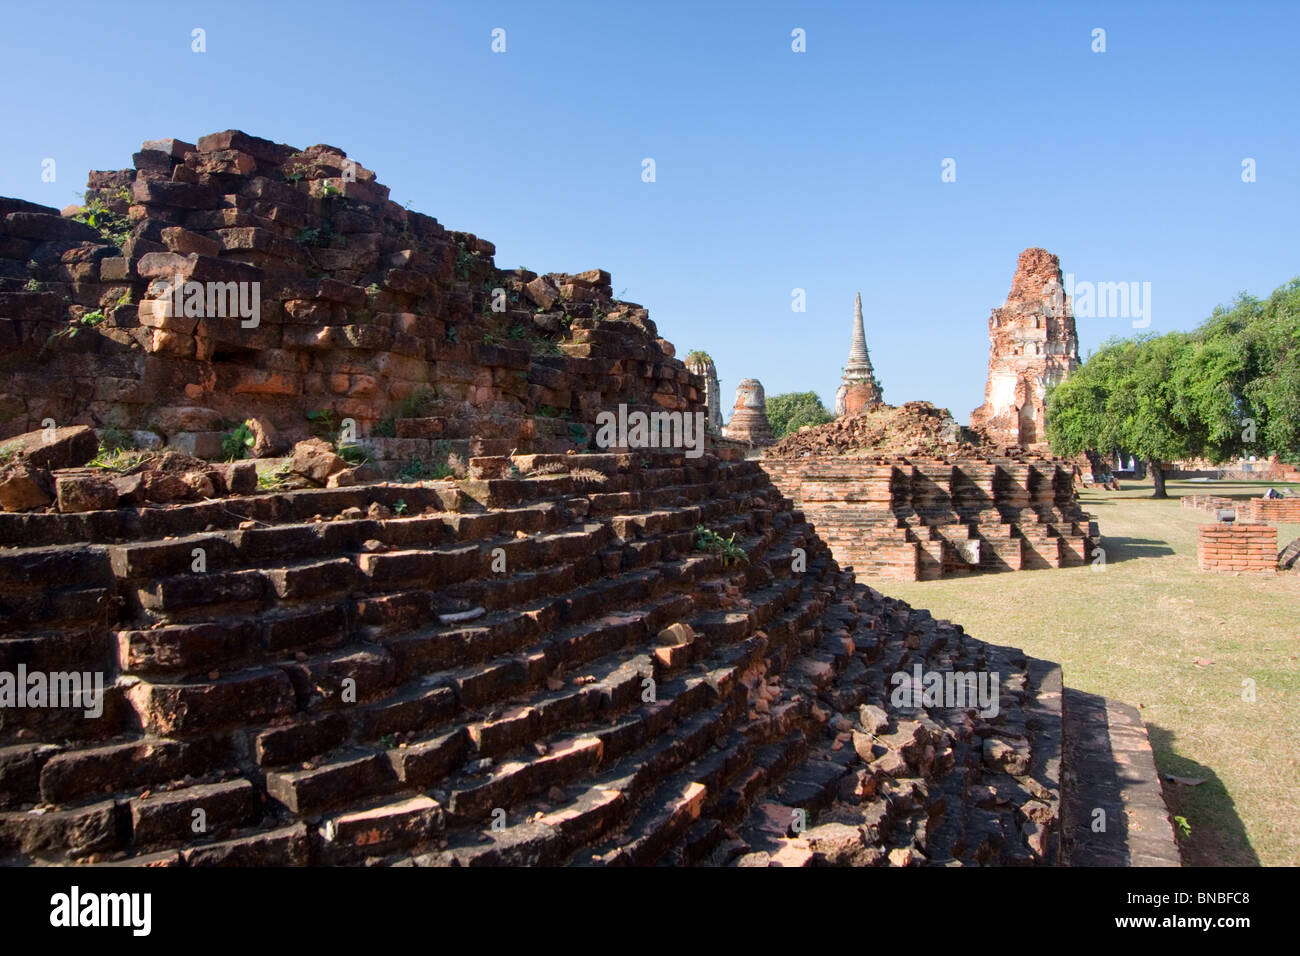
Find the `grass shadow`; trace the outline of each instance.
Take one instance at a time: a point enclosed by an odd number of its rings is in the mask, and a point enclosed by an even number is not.
[[[1107,564],[1121,563],[1125,561],[1170,556],[1176,553],[1166,540],[1117,536],[1109,536],[1102,533],[1101,546],[1105,553]]]
[[[1184,817],[1190,825],[1190,835],[1185,835],[1175,825],[1175,835],[1184,864],[1190,866],[1261,866],[1260,860],[1251,846],[1245,827],[1237,813],[1235,804],[1225,785],[1211,768],[1176,753],[1174,732],[1155,724],[1148,724],[1147,729],[1160,774],[1164,798],[1171,815]],[[1189,786],[1166,780],[1166,773],[1181,777],[1205,779],[1203,784]]]

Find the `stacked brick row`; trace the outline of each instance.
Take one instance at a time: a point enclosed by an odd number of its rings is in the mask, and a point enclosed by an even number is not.
[[[1183,495],[1180,501],[1182,507],[1210,513],[1214,513],[1221,509],[1230,509],[1235,511],[1243,507],[1242,503],[1230,498],[1212,495]]]
[[[1278,558],[1277,531],[1275,526],[1262,524],[1233,524],[1218,523],[1198,526],[1197,552],[1199,568],[1203,571],[1229,572],[1272,573],[1276,571]]]
[[[1254,522],[1300,523],[1300,496],[1273,498],[1258,497],[1245,500],[1240,500],[1211,495],[1186,495],[1181,498],[1182,506],[1215,514],[1219,509],[1232,509],[1239,520]]]
[[[1271,522],[1294,523],[1300,522],[1300,496],[1279,498],[1255,498],[1248,501],[1248,509],[1246,515],[1252,522]]]
[[[764,458],[763,465],[778,486],[809,516],[842,564],[852,566],[858,573],[902,580],[932,579],[975,571],[1018,570],[1085,564],[1095,543],[1096,532],[1088,515],[1077,504],[1072,463],[1046,458],[957,458],[873,459],[815,456],[796,459]]]
[[[64,514],[0,514],[0,572],[4,577],[0,670],[94,670],[107,675],[102,713],[90,718],[79,708],[0,707],[0,857],[10,864],[119,862],[137,866],[376,863],[410,865],[730,863],[740,865],[983,863],[1049,863],[1058,860],[1061,763],[1060,669],[972,639],[958,628],[856,584],[754,462],[661,455],[559,455],[476,459],[471,481],[308,490],[171,506]],[[996,714],[936,702],[893,703],[891,675],[916,669],[997,673]],[[746,554],[735,561],[697,548],[697,524],[734,539]]]
[[[235,131],[203,136],[196,145],[172,139],[146,142],[129,170],[90,173],[84,222],[20,200],[0,199],[0,439],[41,427],[42,421],[156,431],[180,451],[219,458],[221,429],[253,416],[287,446],[310,430],[309,413],[330,412],[334,421],[351,418],[364,439],[386,420],[410,421],[374,436],[382,453],[417,453],[432,439],[476,441],[471,453],[557,450],[586,442],[598,412],[624,402],[657,410],[703,409],[702,383],[675,358],[643,307],[613,299],[608,272],[571,274],[496,270],[493,244],[395,204],[373,174],[333,147],[320,145],[301,150]],[[170,285],[181,282],[258,284],[258,321],[184,304],[178,314]],[[394,437],[425,445],[383,448]]]

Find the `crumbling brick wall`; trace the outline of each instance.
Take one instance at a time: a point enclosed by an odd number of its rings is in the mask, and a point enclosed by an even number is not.
[[[622,402],[655,410],[704,409],[703,383],[677,360],[642,306],[613,299],[608,272],[570,274],[495,269],[492,243],[395,204],[373,174],[330,145],[299,150],[232,130],[203,137],[194,145],[171,139],[146,142],[129,170],[90,173],[86,223],[22,200],[0,200],[0,439],[39,428],[44,421],[156,431],[181,452],[218,457],[222,428],[253,416],[286,445],[308,433],[310,412],[355,420],[358,437],[375,441],[379,458],[408,456],[433,439],[475,441],[468,454],[561,450],[586,444],[597,412]],[[179,276],[184,282],[258,284],[259,314],[255,328],[239,317],[177,313],[168,286]]]

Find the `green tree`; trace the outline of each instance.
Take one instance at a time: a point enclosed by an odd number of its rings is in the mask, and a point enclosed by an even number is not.
[[[1246,433],[1238,450],[1253,454],[1274,453],[1286,461],[1300,461],[1300,279],[1295,279],[1275,290],[1268,300],[1263,301],[1241,294],[1229,308],[1217,308],[1199,332],[1232,357],[1234,371],[1232,386],[1236,430]]]
[[[1186,333],[1171,333],[1163,336],[1109,341],[1079,369],[1049,393],[1047,415],[1049,442],[1058,454],[1073,455],[1089,450],[1107,453],[1121,448],[1145,459],[1154,481],[1153,497],[1165,498],[1164,467],[1168,461],[1202,454],[1204,430],[1184,389],[1190,340]]]
[[[1300,461],[1300,278],[1278,288],[1266,302],[1241,294],[1229,308],[1219,307],[1196,331],[1110,341],[1048,396],[1048,438],[1057,453],[1069,455],[1088,450],[1105,453],[1121,449],[1143,456],[1152,471],[1156,497],[1165,497],[1163,466],[1171,460],[1202,456],[1218,462],[1243,454],[1275,454],[1287,461]]]
[[[824,406],[816,393],[812,391],[793,393],[785,393],[767,398],[766,403],[767,416],[775,437],[780,439],[806,425],[819,425],[832,421],[834,417]]]

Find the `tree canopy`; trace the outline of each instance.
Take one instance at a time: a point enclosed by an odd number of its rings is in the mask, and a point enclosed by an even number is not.
[[[1162,463],[1198,456],[1221,462],[1239,455],[1277,455],[1286,461],[1300,460],[1300,282],[1299,278],[1277,289],[1267,301],[1242,295],[1228,308],[1219,307],[1197,330],[1110,340],[1048,395],[1047,424],[1049,442],[1058,454],[1071,455],[1087,451],[1106,453],[1122,449],[1145,458],[1153,470],[1157,495],[1163,495]]]
[[[830,422],[834,417],[824,406],[816,392],[807,392],[785,393],[769,397],[766,401],[767,418],[775,436],[778,440],[806,425],[818,425]]]

